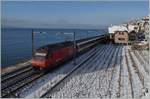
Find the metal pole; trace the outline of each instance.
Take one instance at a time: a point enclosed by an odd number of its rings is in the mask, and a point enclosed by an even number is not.
[[[76,63],[76,58],[75,60],[76,56],[76,46],[75,35],[75,31],[74,33],[74,58],[73,56],[74,60],[74,66]]]
[[[64,41],[65,43],[66,39],[65,34],[62,32],[60,32],[60,34],[62,41]]]
[[[31,35],[32,39],[31,37],[32,41],[32,58],[34,55],[34,32],[32,28],[32,37]]]
[[[86,35],[88,39],[88,30],[86,34]]]

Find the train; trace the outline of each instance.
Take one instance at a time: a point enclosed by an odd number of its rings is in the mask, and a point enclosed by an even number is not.
[[[100,36],[96,36],[83,39],[77,40],[75,40],[75,44],[73,41],[60,42],[62,43],[49,44],[41,47],[36,50],[33,57],[31,61],[32,66],[36,69],[42,70],[45,69],[51,69],[56,67],[63,62],[64,62],[70,59],[76,54],[82,53],[86,51],[88,49],[92,47],[100,42],[106,42],[109,37],[110,36],[102,35]]]

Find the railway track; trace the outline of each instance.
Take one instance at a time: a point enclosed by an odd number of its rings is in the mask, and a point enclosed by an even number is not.
[[[95,79],[91,82],[90,79],[88,79],[90,80],[85,83],[92,82],[91,83],[90,85],[91,85],[95,82],[97,82],[95,80],[99,79],[100,80],[99,83],[100,83],[99,86],[100,88],[101,84],[100,82],[103,82],[105,79],[106,81],[106,79],[108,75],[108,72],[111,71],[107,69],[110,69],[108,68],[112,66],[111,63],[113,61],[104,61],[106,62],[102,61],[98,61],[98,65],[99,65],[97,69],[100,70],[104,69],[103,72],[104,70],[103,74],[101,71],[99,71],[95,74],[96,76],[92,79]],[[113,56],[117,53],[117,50],[115,49],[112,50],[106,51],[103,55],[104,56],[100,55],[101,56],[103,56],[101,58],[105,60],[109,60],[110,58],[114,58],[112,59],[117,58]],[[99,97],[103,98],[103,96],[101,92],[99,91],[98,90],[99,96]],[[92,73],[90,78],[92,78],[93,74]],[[107,54],[104,54],[106,53],[107,51]]]
[[[22,79],[15,79],[15,81],[11,80],[12,81],[14,82],[12,83],[7,84],[9,85],[5,85],[5,87],[2,87],[1,94],[1,95],[3,98],[14,97],[18,97],[20,96],[16,94],[17,91],[27,85],[39,78],[43,76],[45,73],[38,73],[35,71],[31,71],[29,72],[31,73],[27,72],[27,75],[23,76],[24,77],[20,76],[18,77]]]
[[[129,74],[130,87],[131,87],[131,96],[132,96],[132,98],[134,98],[134,90],[133,90],[133,79],[132,78],[131,70],[129,66],[129,60],[127,56],[127,51],[125,52],[125,59],[126,59],[126,63],[127,63],[128,74]],[[126,49],[127,50],[127,49]]]
[[[28,66],[23,67],[8,73],[2,75],[1,82],[1,97],[7,97],[10,93],[11,95],[11,92],[13,91],[13,87],[15,90],[19,84],[17,83],[24,81],[24,79],[28,78],[29,77],[34,73],[35,73],[35,72],[32,67],[31,65],[26,65]]]
[[[140,52],[134,51],[133,51],[135,56],[136,56],[139,62],[142,63],[144,68],[147,73],[148,74],[149,74],[148,63],[146,60],[147,59],[143,59],[145,58],[143,57],[138,53]]]
[[[97,70],[102,70],[105,72],[99,71],[94,73],[96,74],[90,74],[85,78],[84,74],[82,79],[84,78],[86,80],[82,80],[82,81],[81,83],[85,82],[84,83],[83,88],[81,88],[83,87],[79,88],[78,92],[85,90],[85,92],[89,90],[93,90],[92,88],[97,85],[94,85],[94,84],[98,79],[98,83],[99,82],[106,80],[105,79],[107,75],[107,74],[105,75],[106,72],[109,72],[107,71],[110,65],[110,61],[103,61],[105,60],[109,60],[114,54],[116,52],[115,49],[111,50],[108,50],[112,48],[112,46],[106,48],[104,48],[104,51],[96,57],[96,60],[92,59],[93,60],[89,63],[92,63],[92,65],[89,65],[89,69],[86,69],[87,72],[88,71],[90,70],[91,72]],[[99,95],[99,97],[103,98],[101,97],[103,97],[100,91],[97,91]],[[99,81],[99,77],[101,80]],[[95,65],[92,67],[90,66]],[[81,71],[84,73],[83,70]],[[76,97],[81,97],[79,96],[78,96]],[[84,67],[86,68],[86,66]],[[102,60],[99,60],[100,59]]]
[[[133,65],[131,66],[135,67],[137,73],[141,82],[141,83],[144,88],[144,78],[140,71],[139,70],[139,69],[134,59],[133,58],[132,54],[131,56],[131,52],[132,51],[128,50],[129,51],[129,55],[131,58],[132,63]]]
[[[48,94],[52,92],[52,90],[56,88],[58,86],[64,81],[68,78],[70,78],[68,77],[72,74],[81,67],[83,67],[81,66],[92,58],[98,56],[96,55],[99,50],[97,49],[88,56],[87,57],[86,59],[85,59],[80,63],[76,66],[75,65],[75,69],[74,67],[69,73],[66,73],[68,74],[61,79],[53,86],[45,93],[43,95],[42,94],[40,98],[47,97]]]
[[[44,75],[44,73],[36,73],[38,72],[34,70],[31,65],[27,65],[27,66],[20,68],[16,70],[3,75],[2,74],[1,85],[1,97],[3,98],[14,97],[18,97],[20,96],[16,95],[16,91],[27,85],[33,81]]]
[[[119,80],[118,78],[119,84],[118,82],[119,86],[118,84],[119,88],[118,86],[117,98],[119,98],[121,95],[121,78],[122,72],[121,72],[123,65],[120,63],[119,76]],[[122,54],[121,54],[119,62],[120,61],[121,62],[123,58]],[[122,52],[120,53],[123,53],[123,49]]]
[[[134,67],[137,74],[141,83],[141,92],[142,92],[140,96],[141,97],[146,95],[147,92],[148,94],[148,79],[149,71],[146,71],[149,69],[146,68],[148,64],[144,65],[144,63],[140,63],[140,61],[134,53],[134,51],[133,53],[130,49],[129,51],[129,55],[131,58],[133,64],[133,68]]]
[[[33,69],[29,64],[26,68],[22,68],[19,72],[18,70],[14,72],[7,74],[9,75],[2,76],[1,81],[1,83],[4,83],[11,79],[18,77],[18,76],[23,74]]]
[[[106,94],[106,97],[107,95],[110,99],[112,95],[111,90],[112,90],[111,87],[113,86],[111,86],[114,74],[115,69],[115,65],[116,65],[119,53],[119,52],[121,49],[120,48],[116,49],[116,52],[115,50],[112,60],[111,68],[112,66],[111,75],[108,86]],[[110,67],[110,65],[108,65],[108,66],[105,72],[109,71],[108,70],[108,67]]]
[[[3,80],[2,81],[1,86],[2,84],[1,89],[1,90],[5,90],[6,89],[14,84],[16,84],[16,83],[21,81],[25,78],[33,74],[34,72],[34,70],[32,69],[28,69],[30,70],[27,70],[17,75],[14,75],[10,77]]]
[[[15,70],[1,75],[1,81],[2,83],[6,81],[7,80],[12,78],[25,72],[31,69],[32,67],[29,66],[31,65],[26,65],[28,66],[25,66],[21,68]]]
[[[28,63],[27,65],[14,70],[10,72],[4,73],[1,74],[1,80],[6,78],[12,75],[20,72],[27,68],[29,68],[30,65]]]
[[[146,50],[142,50],[137,52],[143,57],[141,58],[145,58],[144,59],[148,64],[149,62],[149,57],[148,52],[150,52]]]

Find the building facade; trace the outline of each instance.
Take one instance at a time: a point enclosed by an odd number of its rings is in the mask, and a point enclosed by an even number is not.
[[[114,36],[117,30],[118,31],[128,31],[127,27],[123,25],[113,25],[115,26],[108,27],[108,31],[110,35],[110,39],[113,43],[114,41]]]
[[[149,40],[149,24],[150,23],[146,22],[144,24],[144,29],[145,39],[148,40]]]
[[[128,32],[126,31],[116,31],[114,34],[114,43],[122,44],[121,43],[123,44],[127,44],[129,39]]]
[[[139,40],[138,39],[138,35],[136,31],[132,30],[133,31],[130,31],[128,35],[129,37],[129,41],[132,42]]]

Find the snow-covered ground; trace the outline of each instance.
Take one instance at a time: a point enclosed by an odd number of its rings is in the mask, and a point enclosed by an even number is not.
[[[147,61],[148,55],[148,51],[143,51],[131,50],[129,46],[107,44],[109,45],[101,45],[92,50],[76,59],[77,63],[78,63],[90,54],[94,49],[98,50],[98,51],[94,57],[85,63],[78,69],[74,72],[65,80],[59,85],[55,88],[49,93],[48,92],[47,97],[60,98],[107,98],[111,97],[113,98],[117,97],[128,98],[134,97],[135,98],[143,97],[148,94],[145,93],[148,91],[148,78],[149,74],[148,65],[148,59]],[[50,73],[39,79],[30,85],[19,91],[18,94],[22,97],[39,97],[43,94],[62,78],[67,75],[67,73],[73,69],[74,65],[70,61],[69,63]]]

